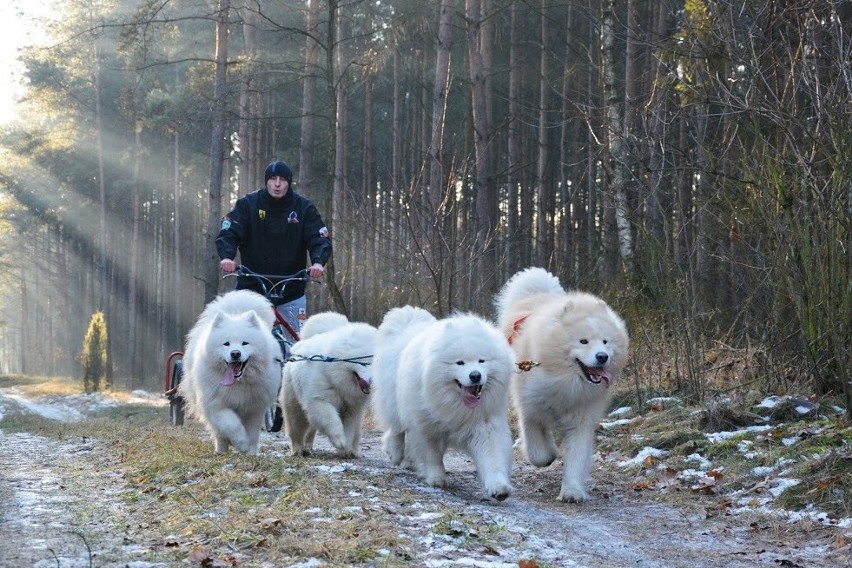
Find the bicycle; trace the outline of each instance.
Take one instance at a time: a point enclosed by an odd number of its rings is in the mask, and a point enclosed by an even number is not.
[[[185,401],[176,391],[183,377],[183,352],[176,351],[171,353],[166,359],[164,390],[170,404],[170,420],[173,426],[183,426],[185,415]],[[283,276],[258,273],[241,264],[234,272],[223,276],[223,278],[241,276],[255,278],[260,284],[264,296],[274,304],[283,299],[287,283],[294,282],[317,282],[309,277],[307,269],[301,270],[291,275]],[[299,340],[299,334],[277,309],[274,310],[275,320],[272,331],[281,348],[283,365],[289,358],[291,345]],[[277,401],[264,413],[264,427],[269,432],[279,432],[283,424],[283,411]]]

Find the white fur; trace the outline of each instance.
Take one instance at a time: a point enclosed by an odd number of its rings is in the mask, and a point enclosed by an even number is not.
[[[507,343],[492,324],[474,314],[457,314],[440,321],[421,308],[407,306],[389,311],[379,328],[374,365],[373,409],[384,432],[383,448],[394,465],[410,464],[426,483],[433,486],[445,486],[447,477],[442,458],[448,447],[456,447],[472,457],[485,492],[491,498],[503,500],[511,494],[510,474],[512,455],[512,441],[508,423],[508,390],[514,367],[514,357]],[[469,388],[478,382],[483,387],[478,400],[469,392],[463,397],[463,386]]]
[[[283,386],[280,396],[280,402],[284,412],[285,429],[291,443],[291,455],[310,455],[317,430],[327,436],[340,457],[358,457],[362,419],[368,398],[369,386],[372,380],[371,363],[377,329],[365,323],[351,322],[343,315],[331,312],[324,312],[310,317],[304,324],[301,339],[291,349],[291,360],[285,364],[283,372]]]
[[[496,299],[499,328],[511,342],[519,362],[530,361],[539,365],[516,376],[512,386],[512,401],[518,415],[524,453],[534,466],[545,467],[559,457],[553,433],[564,435],[563,460],[563,475],[559,500],[581,502],[591,498],[586,488],[595,448],[595,431],[607,408],[612,392],[609,383],[617,379],[626,362],[629,340],[624,322],[603,300],[585,292],[565,292],[555,277],[542,268],[529,268],[514,275],[506,284]],[[587,377],[578,360],[591,370]]]
[[[271,331],[274,314],[272,304],[260,294],[245,289],[222,295],[206,306],[192,330],[188,333],[184,359],[184,378],[179,386],[179,393],[186,401],[188,413],[203,423],[212,436],[217,453],[227,452],[232,445],[238,451],[257,454],[259,436],[264,410],[274,402],[280,385],[280,348]],[[244,364],[241,375],[233,377],[234,364]]]
[[[335,312],[323,312],[310,316],[302,325],[301,330],[299,335],[301,340],[306,339],[314,335],[326,332],[343,326],[349,323],[348,318],[343,314]]]

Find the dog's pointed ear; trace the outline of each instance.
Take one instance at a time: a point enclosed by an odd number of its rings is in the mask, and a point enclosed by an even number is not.
[[[256,327],[263,329],[267,326],[266,325],[255,310],[249,310],[243,313],[242,317],[247,320]]]
[[[217,311],[214,316],[213,320],[211,322],[211,327],[219,327],[221,324],[225,316],[224,312],[218,311]]]

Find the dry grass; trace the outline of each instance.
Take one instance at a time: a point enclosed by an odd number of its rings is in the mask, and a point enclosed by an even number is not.
[[[676,400],[662,403],[654,401],[632,412],[629,422],[615,430],[602,430],[599,446],[603,453],[621,458],[635,456],[642,448],[650,447],[666,451],[664,459],[649,458],[631,471],[633,489],[647,491],[681,505],[696,505],[696,499],[708,509],[724,510],[732,506],[730,495],[767,495],[776,478],[795,479],[800,482],[784,490],[773,505],[789,511],[824,511],[834,518],[849,518],[852,514],[852,428],[847,415],[838,415],[833,406],[813,404],[813,412],[802,414],[790,410],[791,402],[783,403],[770,410],[748,406],[714,403],[702,407],[689,407]],[[703,480],[687,481],[677,477],[678,473],[690,469],[707,469],[707,476]],[[738,432],[728,439],[711,442],[706,435],[715,432]],[[748,432],[748,426],[762,425],[769,428]],[[695,456],[701,456],[708,461],[701,464]]]
[[[330,476],[326,468],[341,468],[341,462],[328,454],[296,459],[268,450],[257,456],[214,455],[211,442],[192,421],[182,428],[170,427],[166,407],[147,404],[124,404],[100,408],[97,418],[78,423],[61,423],[25,413],[5,412],[0,423],[4,432],[28,432],[59,440],[90,439],[106,452],[99,470],[117,473],[124,482],[120,497],[125,506],[111,520],[134,539],[149,542],[152,552],[148,559],[213,566],[251,565],[284,565],[314,557],[331,565],[369,564],[375,566],[407,565],[416,560],[415,545],[399,530],[398,516],[410,515],[417,498],[393,479],[394,470],[357,467]],[[710,443],[705,433],[737,429],[766,414],[749,405],[716,404],[693,408],[674,400],[652,400],[635,406],[626,425],[600,432],[599,450],[606,461],[632,457],[646,445],[667,451],[667,456],[625,471],[631,490],[687,507],[704,507],[709,516],[720,515],[733,506],[729,494],[757,495],[766,489],[766,475],[755,475],[755,467],[781,467],[785,475],[802,481],[783,492],[776,502],[793,511],[814,506],[837,517],[852,517],[852,428],[844,417],[820,418],[818,411],[802,420],[780,409],[772,413],[772,429],[761,432],[743,433],[722,442]],[[45,396],[81,393],[81,385],[72,381],[0,377],[0,386]],[[676,472],[696,467],[692,455],[699,454],[711,462],[713,484],[679,481]],[[455,534],[464,523],[464,511],[448,509],[433,531]],[[475,546],[488,547],[489,534],[477,534]],[[95,503],[85,515],[95,519],[100,513]],[[606,466],[609,477],[620,468],[612,462]],[[787,530],[781,521],[771,524],[779,531]],[[75,484],[73,467],[67,483]],[[125,393],[106,393],[120,399]],[[365,427],[373,428],[369,415]]]
[[[132,404],[103,408],[98,417],[77,423],[62,423],[27,413],[6,412],[0,421],[0,426],[6,433],[27,432],[59,440],[80,439],[96,440],[107,453],[102,469],[121,473],[126,488],[121,496],[125,506],[114,522],[127,525],[124,530],[144,534],[160,560],[183,561],[208,566],[229,566],[250,563],[254,565],[282,565],[315,557],[332,565],[370,564],[384,566],[403,565],[409,556],[405,542],[400,540],[397,522],[382,502],[365,499],[366,494],[378,493],[377,488],[394,487],[393,482],[357,468],[332,476],[322,469],[341,465],[334,457],[291,458],[264,452],[256,457],[237,454],[215,455],[209,438],[193,422],[182,428],[170,427],[165,407]],[[11,386],[34,395],[79,394],[80,386],[50,380],[43,382],[6,378],[0,380],[0,386]],[[412,499],[400,488],[393,490],[392,502],[403,508]],[[103,513],[94,506],[77,514],[93,518]],[[69,466],[67,483],[75,484],[75,469]],[[80,524],[92,522],[87,517]]]

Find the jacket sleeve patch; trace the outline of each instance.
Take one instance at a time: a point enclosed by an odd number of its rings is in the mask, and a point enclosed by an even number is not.
[[[329,238],[330,236],[329,230],[324,225],[319,231],[319,235],[324,238]]]
[[[230,228],[232,223],[231,224],[231,219],[226,216],[222,218],[221,223],[221,230],[226,230]]]

